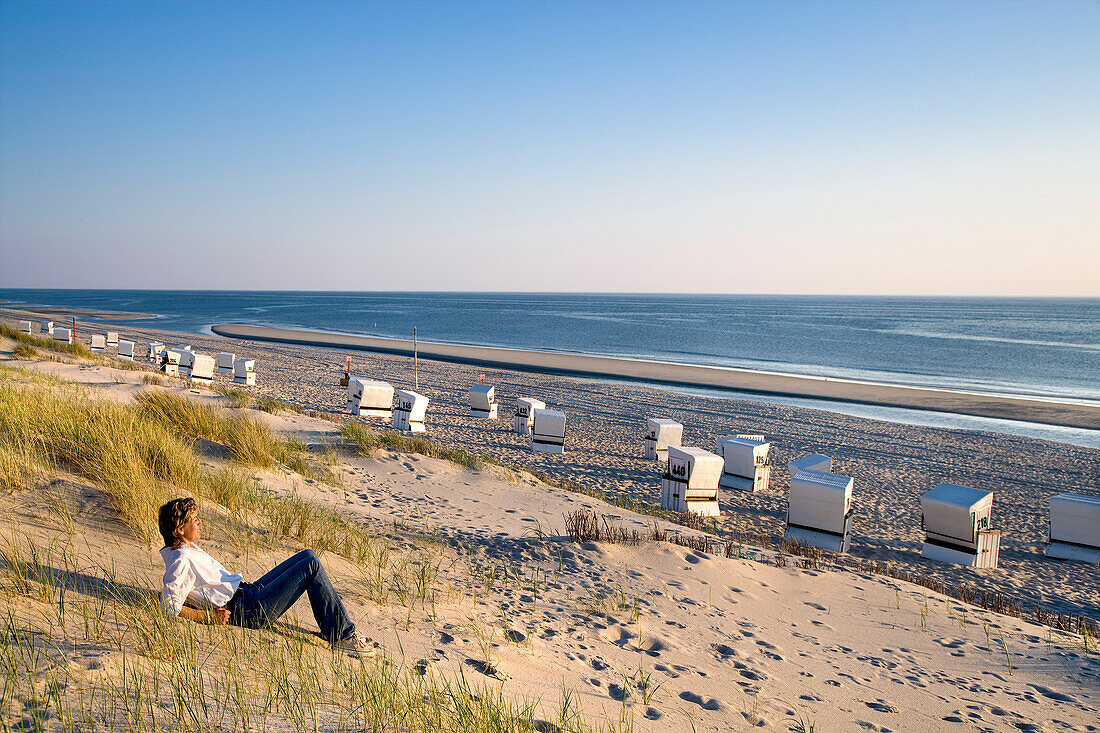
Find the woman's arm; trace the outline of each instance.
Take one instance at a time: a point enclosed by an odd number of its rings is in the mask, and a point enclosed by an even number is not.
[[[179,617],[188,619],[197,623],[220,625],[226,625],[230,615],[230,611],[224,607],[206,611],[185,606],[180,609]]]

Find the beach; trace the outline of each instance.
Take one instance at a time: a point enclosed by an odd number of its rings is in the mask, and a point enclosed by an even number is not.
[[[978,591],[1007,594],[1021,604],[1100,619],[1100,568],[1045,559],[1049,497],[1064,492],[1095,493],[1100,485],[1100,450],[1002,434],[911,426],[762,402],[681,395],[643,386],[614,385],[555,375],[419,358],[416,375],[410,357],[133,328],[122,333],[122,338],[192,344],[197,351],[213,354],[225,350],[256,360],[257,385],[247,391],[346,419],[346,390],[338,385],[347,356],[352,359],[352,375],[386,380],[398,388],[413,388],[428,397],[427,436],[444,445],[489,455],[506,465],[535,471],[622,503],[634,501],[657,505],[662,464],[642,459],[642,435],[647,417],[667,417],[685,424],[683,443],[714,451],[716,438],[739,433],[764,434],[771,444],[771,483],[768,491],[750,494],[721,490],[718,532],[725,537],[764,538],[777,545],[783,533],[788,485],[786,462],[810,452],[833,457],[833,472],[854,477],[851,557],[903,573],[910,571],[949,585],[965,584]],[[993,526],[1002,530],[999,569],[986,571],[939,564],[921,558],[920,495],[943,481],[994,491]],[[567,414],[566,453],[560,456],[531,452],[526,439],[512,431],[511,415],[516,397],[534,397]],[[468,388],[482,378],[494,386],[501,405],[501,419],[491,421],[468,417]],[[389,428],[384,421],[358,418],[378,428]],[[88,324],[78,328],[84,334],[101,328]],[[215,384],[229,383],[219,374]]]
[[[337,385],[344,355],[336,351],[149,331],[121,336],[188,344],[207,354],[228,348],[257,362],[258,386],[242,389],[220,375],[215,384],[279,399],[317,415],[232,408],[235,399],[135,370],[77,360],[12,359],[12,345],[0,345],[4,364],[55,378],[50,390],[74,382],[95,399],[128,405],[149,389],[248,415],[318,454],[331,450],[338,484],[304,477],[286,468],[249,469],[245,476],[268,492],[341,513],[388,537],[384,573],[326,551],[323,560],[357,624],[383,646],[385,661],[353,669],[319,645],[307,602],[300,600],[282,625],[268,632],[199,627],[195,642],[209,671],[208,690],[222,690],[230,716],[256,715],[232,670],[242,653],[267,664],[286,664],[285,646],[319,678],[320,691],[301,696],[300,715],[331,722],[338,699],[328,674],[373,679],[385,671],[415,691],[444,679],[463,680],[482,701],[499,692],[530,707],[538,730],[564,730],[572,715],[610,730],[719,731],[741,728],[906,731],[992,729],[1095,731],[1100,701],[1100,660],[1078,636],[966,604],[883,573],[784,559],[775,549],[783,520],[786,460],[813,449],[834,456],[834,470],[856,476],[853,557],[1097,618],[1098,568],[1041,558],[1047,489],[1042,478],[1057,471],[1059,490],[1086,489],[1096,465],[1096,451],[1006,436],[899,426],[809,410],[677,395],[664,391],[424,360],[416,368],[403,356],[353,354],[353,373],[412,384],[430,397],[427,436],[443,444],[493,456],[515,472],[489,465],[473,471],[446,460],[383,448],[365,456],[338,446],[344,390]],[[571,543],[564,518],[580,510],[645,538],[657,531],[698,538],[700,533],[541,481],[540,476],[620,501],[655,502],[659,467],[641,459],[641,427],[647,413],[683,420],[686,443],[712,447],[713,434],[762,430],[773,442],[773,479],[769,491],[751,496],[722,491],[720,535],[741,537],[728,552],[704,552],[664,541]],[[158,553],[122,530],[103,491],[69,477],[56,478],[40,492],[17,492],[0,498],[10,522],[7,552],[28,541],[58,569],[73,563],[81,577],[125,582],[131,595],[159,587],[163,570]],[[1005,530],[1000,569],[981,572],[920,561],[916,495],[943,479],[995,489],[994,525]],[[81,640],[88,615],[85,585],[77,584],[65,601],[71,609],[61,661],[46,674],[63,677],[59,695],[113,685],[141,686],[134,665],[173,680],[181,662],[126,650],[122,628],[99,639]],[[233,536],[236,516],[208,500],[203,547],[251,579],[297,549]],[[511,396],[534,395],[569,414],[566,454],[532,454],[511,428]],[[501,395],[505,410],[497,422],[468,417],[465,388],[483,374]],[[12,612],[16,628],[38,629],[44,619],[66,617],[35,594]],[[284,694],[277,673],[249,683],[261,705]],[[74,490],[74,536],[68,537],[55,507]],[[213,471],[230,465],[218,445],[206,443],[201,460]],[[214,706],[198,718],[213,725],[226,714]],[[953,458],[951,473],[927,453]],[[408,591],[430,587],[430,605]],[[167,699],[158,715],[179,715]],[[263,719],[277,727],[278,706]],[[127,627],[141,626],[123,607]]]

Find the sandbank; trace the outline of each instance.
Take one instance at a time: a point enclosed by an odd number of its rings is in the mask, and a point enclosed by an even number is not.
[[[44,306],[19,306],[18,309],[37,316],[43,316],[56,318],[77,316],[115,320],[130,320],[153,319],[158,317],[154,314],[131,312],[71,308],[59,308]]]

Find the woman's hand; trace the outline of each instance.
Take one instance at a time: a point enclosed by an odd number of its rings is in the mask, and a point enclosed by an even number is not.
[[[216,608],[208,611],[187,607],[181,608],[179,616],[193,621],[197,623],[201,623],[215,625],[227,625],[230,616],[230,612],[226,607]]]

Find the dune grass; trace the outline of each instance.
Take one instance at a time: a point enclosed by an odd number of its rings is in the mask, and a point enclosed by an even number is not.
[[[311,504],[294,495],[277,497],[237,467],[208,470],[200,465],[192,443],[195,437],[212,435],[228,444],[236,457],[243,457],[248,465],[272,465],[287,454],[305,461],[301,445],[273,436],[266,426],[241,416],[223,416],[216,409],[160,392],[144,393],[136,407],[92,398],[88,393],[62,381],[6,367],[0,370],[0,489],[8,493],[36,488],[39,479],[67,470],[105,491],[118,515],[136,537],[149,544],[160,539],[155,524],[156,509],[168,499],[187,494],[223,505],[248,538],[264,540],[292,539],[319,551],[328,550],[360,564],[371,552],[376,537],[339,512]]]
[[[427,438],[409,435],[394,431],[375,431],[358,422],[346,421],[341,424],[340,432],[352,445],[359,455],[369,456],[379,449],[389,449],[444,459],[468,469],[483,469],[490,465],[499,465],[488,452],[477,453],[443,446]]]
[[[84,345],[79,343],[69,344],[54,340],[53,338],[33,335],[25,333],[7,324],[0,323],[0,335],[16,340],[30,347],[35,347],[51,351],[63,353],[90,360],[97,360],[97,355]]]
[[[151,541],[153,534],[150,522],[168,487],[184,493],[196,491],[200,478],[199,466],[192,448],[164,426],[144,419],[133,409],[112,402],[93,400],[83,392],[4,382],[0,386],[0,481],[8,490],[31,487],[35,476],[42,472],[68,471],[89,480],[109,493],[121,518],[142,539]]]
[[[236,460],[245,465],[267,468],[280,464],[304,476],[330,482],[336,481],[327,469],[313,464],[307,459],[304,447],[299,441],[274,435],[267,426],[245,415],[227,413],[219,408],[201,403],[167,392],[156,390],[143,392],[137,395],[137,411],[147,418],[181,433],[189,439],[203,438],[225,445]]]
[[[34,359],[38,357],[38,352],[35,347],[20,343],[13,350],[13,356],[18,359]]]
[[[152,520],[159,505],[174,495],[215,493],[226,506],[245,507],[272,518],[280,517],[278,534],[317,539],[320,548],[336,548],[339,523],[309,521],[299,505],[289,500],[262,499],[239,475],[201,470],[192,440],[202,436],[226,445],[235,459],[244,465],[266,467],[282,464],[304,476],[331,478],[329,470],[309,462],[300,443],[273,435],[267,427],[243,415],[225,416],[216,409],[161,391],[140,393],[136,407],[93,398],[83,391],[29,375],[16,379],[17,369],[0,370],[0,489],[8,492],[33,488],[40,475],[66,470],[106,490],[123,521],[144,541],[153,541],[156,535]]]
[[[301,413],[301,409],[277,399],[264,396],[254,395],[238,388],[218,386],[213,388],[216,393],[229,399],[232,407],[243,408],[254,408],[272,414],[279,414],[280,412]]]

